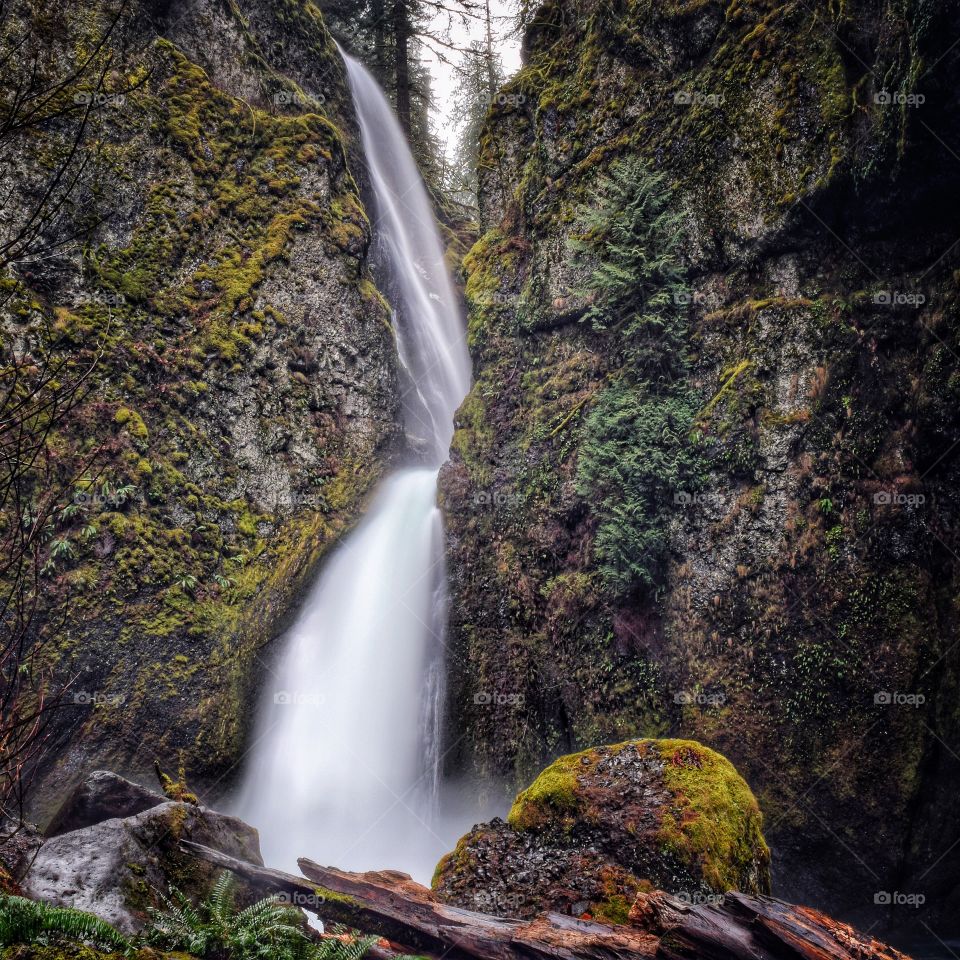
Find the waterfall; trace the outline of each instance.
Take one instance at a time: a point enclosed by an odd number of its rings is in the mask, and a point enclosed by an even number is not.
[[[399,471],[383,481],[364,520],[329,556],[284,644],[277,666],[267,683],[236,812],[259,829],[265,862],[276,867],[295,868],[298,855],[348,869],[395,868],[428,882],[432,868],[457,835],[444,832],[436,815],[440,757],[439,722],[443,672],[441,656],[446,609],[443,533],[436,498],[437,475],[452,438],[453,414],[469,388],[470,366],[459,302],[448,273],[430,200],[400,126],[386,98],[364,66],[344,55],[371,181],[375,274],[393,306],[398,352],[403,370],[404,427],[424,465]]]

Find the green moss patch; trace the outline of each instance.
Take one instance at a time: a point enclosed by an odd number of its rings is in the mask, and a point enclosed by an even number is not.
[[[677,801],[674,810],[664,812],[661,822],[660,839],[664,847],[684,860],[697,862],[705,881],[713,890],[748,889],[759,884],[762,890],[769,890],[769,850],[762,834],[762,816],[756,799],[747,783],[725,757],[692,740],[648,740],[649,748],[658,752],[663,762],[663,780]]]

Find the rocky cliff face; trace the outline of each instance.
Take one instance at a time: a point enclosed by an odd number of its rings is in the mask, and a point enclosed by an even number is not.
[[[958,841],[956,471],[958,357],[956,220],[958,131],[949,106],[957,74],[955,4],[805,4],[551,0],[539,11],[526,37],[526,67],[504,90],[488,121],[482,143],[482,237],[465,261],[476,384],[459,412],[453,455],[442,476],[452,584],[449,766],[459,772],[520,783],[557,754],[638,735],[695,737],[728,755],[758,794],[772,851],[775,893],[864,921],[905,925],[918,915],[955,917],[958,892],[943,853]],[[576,245],[625,161],[643,164],[680,216],[678,267],[670,320],[686,354],[680,385],[695,411],[691,419],[609,416],[611,392],[635,375],[620,331],[588,322],[590,276],[601,259]],[[582,461],[604,427],[637,459],[609,489],[593,491]],[[655,564],[611,578],[603,547],[632,534]]]
[[[75,141],[83,161],[67,205],[38,241],[47,257],[14,264],[4,287],[7,336],[27,355],[39,347],[74,370],[92,369],[78,407],[54,436],[60,492],[42,577],[44,616],[60,674],[76,677],[56,721],[65,746],[47,777],[47,798],[68,781],[102,763],[135,775],[183,753],[199,786],[221,787],[235,771],[247,723],[255,716],[257,682],[270,666],[269,642],[281,631],[319,557],[354,518],[397,443],[397,396],[394,344],[386,304],[368,277],[365,257],[371,232],[351,170],[352,110],[339,57],[315,7],[298,1],[135,3],[20,5],[4,21],[25,72],[37,61],[45,83],[64,82],[65,112],[7,143],[4,161],[25,211],[46,164],[52,170]],[[57,243],[74,224],[83,242]],[[5,96],[11,98],[18,76],[11,72]]]

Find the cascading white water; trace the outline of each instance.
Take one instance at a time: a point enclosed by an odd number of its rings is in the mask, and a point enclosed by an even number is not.
[[[344,54],[370,177],[377,274],[393,305],[398,351],[404,370],[404,409],[407,431],[426,466],[400,471],[384,481],[362,523],[330,557],[288,637],[260,715],[237,813],[259,828],[265,862],[278,867],[295,867],[299,855],[350,869],[395,868],[426,881],[439,856],[449,849],[451,837],[440,835],[433,816],[438,785],[439,713],[442,679],[439,657],[445,619],[444,560],[441,518],[435,502],[437,473],[450,445],[453,414],[469,388],[470,367],[462,319],[428,196],[396,116],[373,78],[358,62]]]

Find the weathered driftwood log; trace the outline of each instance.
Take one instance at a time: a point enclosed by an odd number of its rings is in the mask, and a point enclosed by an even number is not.
[[[641,895],[631,911],[629,924],[613,926],[552,913],[524,921],[502,919],[444,904],[429,890],[397,871],[350,873],[299,860],[304,878],[248,863],[185,840],[184,849],[216,865],[234,871],[265,892],[281,894],[327,921],[344,924],[385,938],[412,952],[458,960],[625,960],[642,957],[660,960],[903,960],[903,954],[816,911],[770,898],[731,893],[714,903],[691,905],[662,892]]]
[[[406,874],[389,871],[355,874],[322,867],[307,860],[298,861],[307,879],[250,864],[184,840],[184,849],[226,869],[233,870],[266,892],[284,894],[295,904],[318,914],[323,920],[348,925],[365,932],[378,934],[410,951],[458,960],[570,960],[580,957],[590,960],[622,960],[653,956],[658,939],[630,926],[615,927],[553,914],[530,921],[506,920],[438,903],[430,890],[412,881]]]

